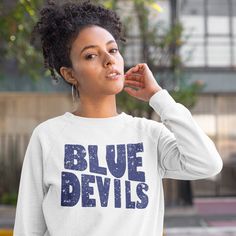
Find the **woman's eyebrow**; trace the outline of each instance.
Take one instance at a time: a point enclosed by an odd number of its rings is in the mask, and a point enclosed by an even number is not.
[[[96,48],[99,46],[97,45],[87,45],[89,46],[85,46],[81,51],[80,54],[81,54],[86,50],[90,48]],[[105,44],[108,45],[112,43],[115,43],[115,40],[110,40]]]

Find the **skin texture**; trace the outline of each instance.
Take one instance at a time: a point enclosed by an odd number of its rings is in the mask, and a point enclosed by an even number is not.
[[[117,114],[116,101],[116,95],[124,89],[130,95],[144,101],[149,101],[150,97],[160,90],[161,88],[156,81],[152,73],[146,64],[139,64],[131,68],[124,74],[124,62],[123,58],[119,52],[118,46],[113,36],[106,30],[98,26],[91,26],[83,29],[79,34],[73,43],[70,53],[70,57],[72,64],[72,68],[64,67],[60,67],[60,72],[64,78],[68,82],[75,85],[79,92],[80,96],[78,109],[73,114],[85,117],[91,117],[102,118],[116,116]],[[116,79],[110,79],[108,75],[116,70],[119,74]]]

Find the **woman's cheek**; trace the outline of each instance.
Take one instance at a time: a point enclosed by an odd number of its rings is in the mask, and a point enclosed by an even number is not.
[[[124,61],[123,56],[119,53],[116,57],[116,59],[120,65],[124,65]]]

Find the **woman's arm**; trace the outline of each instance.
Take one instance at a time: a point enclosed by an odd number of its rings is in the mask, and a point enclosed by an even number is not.
[[[26,152],[23,164],[19,189],[18,196],[16,214],[14,229],[14,236],[30,236],[35,235],[42,236],[46,231],[46,227],[43,214],[42,207],[42,203],[44,194],[43,177],[43,169],[42,150],[37,129],[35,129],[30,139]]]
[[[164,125],[163,126],[161,134],[156,134],[154,138],[158,138],[158,154],[159,166],[163,177],[167,178],[184,179],[198,179],[212,176],[220,172],[222,168],[222,160],[217,151],[214,144],[206,134],[201,129],[194,120],[191,114],[187,108],[180,104],[175,102],[168,92],[160,87],[146,64],[138,64],[126,73],[125,81],[125,85],[130,87],[125,87],[124,90],[132,96],[144,101],[148,101],[155,111],[159,114]],[[153,129],[155,134],[155,126]]]
[[[164,124],[158,141],[158,152],[159,164],[163,178],[170,178],[188,180],[198,179],[210,177],[220,172],[222,168],[222,160],[214,144],[211,140],[196,123],[188,109],[181,104],[175,102],[166,90],[163,90],[153,95],[150,100],[149,103],[160,116],[163,124]]]

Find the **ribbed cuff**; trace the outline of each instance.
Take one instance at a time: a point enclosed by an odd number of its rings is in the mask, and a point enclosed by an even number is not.
[[[149,105],[153,108],[158,115],[162,116],[162,114],[164,111],[166,109],[176,104],[175,100],[174,100],[168,92],[167,90],[163,89],[157,92],[151,97],[149,101]]]

